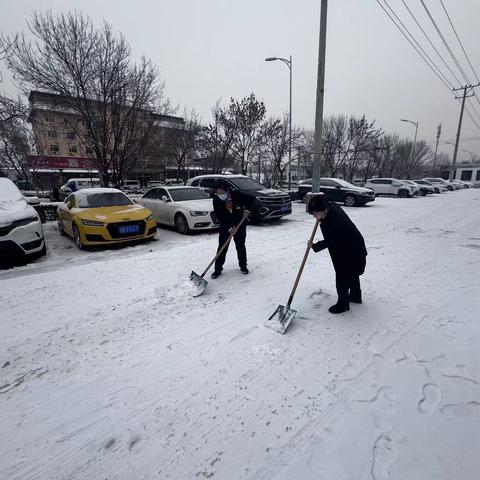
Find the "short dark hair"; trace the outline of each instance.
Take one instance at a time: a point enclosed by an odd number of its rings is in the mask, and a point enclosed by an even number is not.
[[[322,212],[328,209],[329,207],[329,203],[324,194],[319,194],[311,197],[308,203],[308,211],[311,215],[314,212]]]
[[[216,184],[215,185],[216,190],[222,189],[220,190],[228,191],[230,188],[230,184],[223,180],[217,180]]]

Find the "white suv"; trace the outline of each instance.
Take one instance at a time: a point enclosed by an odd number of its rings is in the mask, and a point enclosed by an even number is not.
[[[405,183],[400,180],[395,179],[391,178],[375,178],[367,180],[363,188],[369,188],[373,190],[377,196],[380,195],[391,195],[395,196],[404,197],[404,198],[413,196],[415,194],[415,190],[412,186]]]
[[[33,207],[27,204],[26,200],[13,182],[6,178],[0,178],[0,260],[7,260],[25,255],[40,256],[45,255],[46,251],[43,228],[39,216]]]

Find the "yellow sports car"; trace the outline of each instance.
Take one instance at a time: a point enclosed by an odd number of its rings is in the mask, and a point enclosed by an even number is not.
[[[69,195],[58,209],[58,227],[61,234],[71,236],[80,250],[85,246],[101,245],[152,238],[156,235],[157,227],[156,220],[148,209],[134,203],[123,193],[119,190],[111,188],[91,188],[80,190]]]

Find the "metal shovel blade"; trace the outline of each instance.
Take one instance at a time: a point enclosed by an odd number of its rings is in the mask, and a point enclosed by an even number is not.
[[[270,328],[279,333],[284,334],[292,321],[297,312],[297,311],[288,307],[282,306],[284,305],[279,305],[275,311],[271,316],[265,323],[266,327]]]
[[[197,297],[199,296],[204,292],[208,285],[208,282],[202,277],[196,273],[197,272],[192,271],[189,277],[193,287],[192,294],[193,297]]]

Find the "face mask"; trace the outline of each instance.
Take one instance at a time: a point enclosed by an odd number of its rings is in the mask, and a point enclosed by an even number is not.
[[[218,194],[218,196],[221,200],[226,201],[228,198],[228,193],[223,193],[225,194]]]

